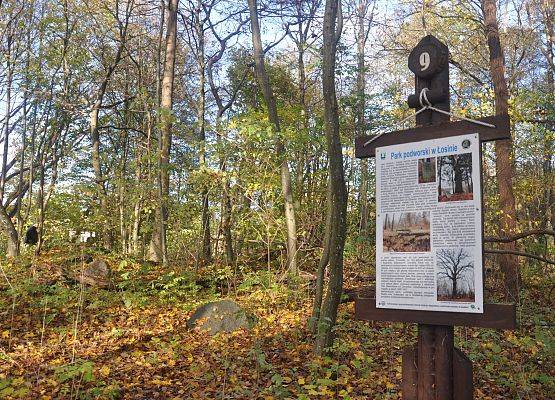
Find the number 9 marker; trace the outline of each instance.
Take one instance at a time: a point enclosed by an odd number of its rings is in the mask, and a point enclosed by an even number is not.
[[[421,67],[421,71],[424,71],[429,67],[430,63],[430,56],[428,52],[422,52],[419,58],[419,62]]]

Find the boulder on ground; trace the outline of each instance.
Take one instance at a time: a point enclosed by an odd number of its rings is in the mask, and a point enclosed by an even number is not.
[[[80,269],[75,270],[72,277],[77,281],[87,285],[100,287],[105,289],[111,285],[111,278],[112,272],[108,264],[104,260],[100,259],[96,259],[91,262],[85,265],[82,270]]]
[[[187,321],[187,326],[189,329],[196,328],[206,331],[212,335],[221,332],[231,332],[235,330],[243,328],[250,329],[252,325],[251,319],[243,309],[235,302],[228,299],[212,302],[200,306]]]

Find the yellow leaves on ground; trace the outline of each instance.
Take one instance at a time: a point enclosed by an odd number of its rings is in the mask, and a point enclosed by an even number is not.
[[[352,305],[341,306],[334,347],[328,357],[313,356],[313,337],[305,325],[311,314],[310,298],[292,301],[290,292],[271,289],[242,294],[236,300],[258,318],[254,329],[213,336],[186,329],[185,323],[195,305],[208,299],[167,302],[151,296],[141,306],[126,307],[114,292],[92,291],[85,295],[85,305],[74,333],[75,305],[63,301],[63,310],[42,329],[42,319],[27,312],[14,313],[14,329],[9,324],[9,318],[0,321],[0,363],[0,399],[4,389],[14,399],[14,393],[26,393],[24,398],[49,399],[68,398],[73,384],[79,383],[81,397],[124,399],[232,399],[319,400],[346,399],[401,400],[401,353],[404,346],[414,343],[417,331],[410,325],[353,321]],[[515,398],[542,400],[542,386],[549,385],[552,370],[546,345],[549,341],[533,331],[497,332],[472,329],[457,332],[458,344],[475,362],[476,380],[480,382],[474,398],[496,400]],[[104,295],[109,298],[90,311],[86,305]]]
[[[106,365],[104,365],[99,371],[101,376],[105,378],[109,376],[111,370],[110,366]]]

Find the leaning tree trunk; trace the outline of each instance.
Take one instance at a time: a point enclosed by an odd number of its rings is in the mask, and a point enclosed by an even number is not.
[[[505,76],[504,55],[500,40],[496,6],[496,0],[481,0],[485,29],[485,34],[487,39],[490,57],[490,68],[495,94],[495,110],[497,115],[508,113],[508,105],[509,93]],[[512,157],[512,139],[495,141],[495,149],[497,157],[496,166],[501,213],[500,222],[500,231],[503,236],[513,236],[516,232],[516,218],[515,199],[513,191],[513,183],[514,169]],[[513,301],[517,300],[519,288],[519,268],[517,256],[509,254],[503,254],[500,259],[504,277],[504,281],[507,299]],[[502,245],[505,250],[515,251],[515,242]]]
[[[103,219],[103,241],[106,248],[111,250],[113,245],[113,234],[109,223],[110,219],[108,204],[108,194],[106,188],[105,178],[102,171],[100,143],[99,116],[105,94],[112,75],[122,58],[125,47],[125,42],[129,18],[127,13],[123,28],[120,33],[118,47],[112,63],[108,67],[104,76],[99,86],[92,106],[89,114],[91,145],[91,159],[99,203],[101,216]]]
[[[280,168],[281,182],[285,206],[285,215],[287,234],[287,263],[289,272],[294,276],[298,275],[297,258],[297,243],[296,222],[292,189],[291,176],[285,152],[285,148],[279,136],[280,132],[280,126],[275,99],[273,94],[268,75],[265,70],[264,55],[258,18],[257,5],[257,0],[248,0],[252,35],[256,76],[268,109],[269,119],[275,131],[278,135],[276,150],[279,156],[282,158]]]
[[[315,347],[316,354],[321,354],[333,343],[333,327],[336,322],[338,308],[342,294],[343,274],[343,252],[346,236],[346,217],[347,195],[343,166],[343,158],[339,130],[339,119],[335,85],[335,63],[337,44],[341,31],[341,19],[340,0],[326,0],[323,33],[323,52],[322,77],[324,104],[324,117],[328,156],[329,180],[328,207],[331,217],[328,221],[329,225],[329,268],[330,274],[328,288],[318,323]],[[339,17],[339,23],[336,30],[336,21]]]
[[[161,91],[160,141],[159,145],[160,149],[159,154],[159,197],[160,206],[157,210],[151,243],[150,255],[151,261],[162,262],[167,262],[167,256],[166,235],[168,215],[169,177],[169,159],[172,136],[171,134],[172,124],[172,101],[176,52],[177,32],[177,13],[179,0],[169,0],[168,7],[168,19],[166,37],[166,48]]]

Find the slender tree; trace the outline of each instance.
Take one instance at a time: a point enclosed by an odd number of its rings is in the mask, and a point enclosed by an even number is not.
[[[236,29],[232,29],[226,36],[220,36],[211,20],[208,19],[211,31],[219,46],[215,52],[210,56],[207,65],[207,77],[211,93],[217,106],[217,110],[215,120],[215,128],[218,142],[222,134],[222,119],[225,113],[231,108],[237,97],[238,93],[244,82],[246,75],[243,78],[233,89],[228,99],[224,99],[221,94],[224,90],[216,84],[214,77],[214,72],[218,63],[223,57],[228,45],[229,40],[239,35],[243,27],[249,20],[240,20],[237,25]],[[221,223],[221,231],[223,232],[226,261],[228,265],[235,264],[236,256],[234,249],[231,229],[232,207],[230,192],[230,179],[225,176],[222,190],[221,207],[222,218]],[[222,155],[219,162],[219,168],[222,173],[226,173],[226,157]]]
[[[327,291],[318,322],[315,348],[316,354],[322,354],[326,348],[330,346],[333,340],[332,329],[336,322],[338,308],[342,294],[343,276],[343,250],[345,245],[347,222],[346,218],[347,196],[343,165],[343,158],[339,130],[339,116],[335,85],[335,72],[337,45],[341,34],[342,26],[341,4],[339,0],[326,0],[323,31],[323,50],[322,79],[324,102],[324,126],[326,137],[328,156],[328,214],[327,222],[329,225],[327,234],[328,238],[327,245],[328,249],[324,251],[324,256],[329,258],[329,267],[330,273]]]
[[[16,18],[17,12],[14,16],[10,13],[5,32],[5,52],[4,56],[6,60],[6,77],[4,82],[6,87],[5,104],[4,123],[2,135],[2,157],[0,175],[0,219],[4,227],[8,239],[7,252],[7,257],[14,257],[19,255],[19,240],[16,228],[4,204],[5,200],[6,182],[7,184],[9,167],[8,160],[9,156],[8,152],[9,148],[11,128],[12,104],[13,100],[12,92],[12,88],[14,77],[14,68],[15,70],[14,59],[15,35],[16,31],[15,26],[18,22]]]
[[[367,125],[366,116],[366,75],[367,71],[366,66],[366,45],[372,24],[374,11],[373,6],[375,0],[359,0],[355,11],[356,21],[357,63],[356,82],[356,135],[361,136],[365,134]],[[368,160],[362,159],[360,165],[361,174],[360,177],[359,200],[360,206],[360,213],[359,234],[367,236],[368,232],[369,206],[368,197],[369,181]]]
[[[168,216],[168,201],[170,180],[169,161],[170,151],[172,140],[172,119],[173,91],[176,53],[177,47],[177,17],[179,0],[168,0],[168,4],[167,13],[168,17],[165,44],[165,55],[161,91],[160,122],[159,155],[159,205],[156,215],[151,243],[150,256],[151,260],[159,262],[167,262],[167,251],[166,236]]]
[[[129,22],[134,4],[134,1],[127,1],[125,11],[123,15],[123,20],[119,19],[120,15],[119,10],[120,4],[119,0],[115,1],[115,13],[111,14],[116,17],[118,36],[116,40],[118,45],[114,56],[106,59],[106,63],[104,66],[104,72],[93,98],[89,116],[90,121],[89,125],[91,141],[91,157],[98,197],[100,205],[100,213],[103,220],[103,241],[106,248],[111,249],[113,245],[113,233],[110,227],[109,218],[108,195],[105,178],[102,167],[101,146],[101,139],[99,125],[99,118],[101,109],[105,108],[103,101],[107,91],[109,83],[115,70],[123,57],[125,49]]]
[[[269,119],[278,137],[276,141],[276,150],[281,159],[280,169],[281,183],[284,199],[286,227],[287,227],[287,264],[289,272],[293,275],[298,275],[297,258],[297,240],[296,223],[291,176],[287,159],[286,150],[281,138],[279,136],[281,132],[280,123],[275,100],[268,75],[265,68],[264,51],[262,44],[259,22],[257,4],[257,0],[248,0],[248,6],[249,6],[256,77],[264,98],[268,112]]]

